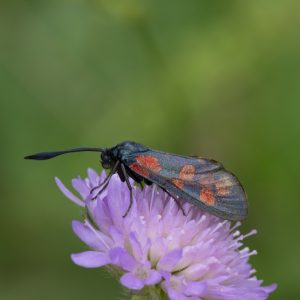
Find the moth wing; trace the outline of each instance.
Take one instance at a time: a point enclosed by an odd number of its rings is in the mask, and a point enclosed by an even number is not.
[[[224,219],[233,220],[243,220],[247,215],[247,198],[244,190],[241,184],[235,176],[226,170],[219,162],[203,158],[189,157],[179,156],[152,150],[137,158],[132,165],[132,170],[140,175],[144,178],[158,185],[175,197],[177,196],[187,201],[200,208]]]
[[[166,189],[173,195],[177,195],[184,199],[186,199],[193,204],[224,219],[233,220],[243,220],[247,215],[247,198],[244,189],[238,180],[234,175],[223,168],[219,168],[214,170],[199,174],[196,173],[193,179],[187,180],[183,180],[176,178],[172,178],[166,185]]]

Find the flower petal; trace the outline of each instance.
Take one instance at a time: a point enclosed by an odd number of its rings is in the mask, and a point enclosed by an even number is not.
[[[143,288],[145,284],[143,280],[136,277],[131,273],[125,273],[120,279],[121,284],[126,287],[130,289],[138,290]]]
[[[72,228],[76,235],[85,243],[92,248],[103,251],[107,250],[109,246],[110,241],[109,240],[104,234],[99,231],[97,233],[96,229],[91,229],[91,227],[87,226],[87,225],[75,220],[75,221],[72,222]]]
[[[121,247],[121,249],[124,245],[124,243],[125,235],[124,237],[123,232],[121,232],[114,226],[110,226],[109,230],[109,234],[111,237],[116,247]]]
[[[72,185],[75,190],[80,194],[83,199],[86,199],[90,194],[90,190],[86,184],[84,180],[83,180],[80,177],[72,179]]]
[[[171,272],[177,264],[181,258],[182,256],[182,250],[180,249],[176,249],[168,253],[163,257],[159,260],[157,268],[160,270],[162,270]]]
[[[188,282],[186,286],[185,294],[188,296],[198,296],[202,294],[206,288],[207,286],[207,284],[203,282],[199,282],[200,281],[196,282]]]
[[[98,183],[98,178],[99,178],[97,173],[92,168],[88,168],[87,172],[88,174],[89,180],[91,184],[92,187],[97,186],[99,182]]]
[[[143,256],[143,251],[140,243],[137,238],[135,233],[133,232],[132,231],[129,235],[129,240],[131,248],[131,250],[132,254],[137,261],[138,261],[142,260]]]
[[[265,292],[269,294],[270,293],[276,290],[277,286],[278,285],[274,283],[274,284],[264,287],[261,288],[265,291],[263,292]]]
[[[123,268],[123,269],[127,271],[131,271],[134,269],[137,264],[133,257],[126,252],[123,248],[119,247],[115,247],[109,251],[109,256],[111,260],[112,263]]]
[[[188,280],[195,281],[201,279],[205,274],[207,272],[210,270],[209,265],[204,262],[202,263],[198,263],[200,264],[195,263],[184,269],[184,275]]]
[[[71,257],[74,263],[80,266],[88,268],[93,268],[100,267],[106,265],[110,263],[110,261],[106,254],[96,251],[86,251],[80,253],[72,254]]]
[[[106,190],[107,190],[107,202],[108,208],[112,222],[116,228],[120,229],[123,228],[123,224],[124,220],[123,216],[126,211],[128,207],[128,201],[125,200],[125,195],[122,191],[122,187],[123,185],[118,176],[118,175],[114,174],[111,178],[108,186]],[[128,190],[125,192],[129,194]]]
[[[167,252],[167,247],[164,241],[161,237],[159,237],[153,242],[152,243],[150,249],[150,258],[153,265],[157,264],[157,263],[162,256]]]
[[[91,207],[91,206],[88,201],[88,206],[90,210],[93,213],[91,213],[93,220],[103,232],[107,234],[109,230],[110,226],[112,226],[113,222],[110,214],[107,202],[108,199],[106,198],[105,194],[106,190],[95,200],[91,200],[91,204],[96,203],[96,207]]]
[[[86,206],[85,205],[84,201],[81,200],[77,197],[65,187],[65,186],[61,181],[59,178],[55,177],[55,181],[57,185],[64,195],[76,204],[82,207]]]
[[[192,300],[188,297],[187,297],[181,293],[176,291],[171,288],[168,288],[167,291],[168,295],[170,300]]]
[[[148,285],[154,285],[160,282],[161,280],[161,276],[159,272],[155,270],[150,270],[148,278],[145,280],[145,284]]]
[[[166,281],[167,282],[169,282],[172,276],[170,272],[168,272],[161,270],[160,273],[162,276]]]

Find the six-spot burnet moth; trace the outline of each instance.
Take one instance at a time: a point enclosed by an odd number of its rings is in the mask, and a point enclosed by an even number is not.
[[[92,151],[101,152],[101,163],[104,169],[111,169],[105,180],[92,190],[91,193],[97,192],[91,197],[95,198],[106,188],[112,175],[117,173],[122,181],[127,183],[130,193],[130,203],[124,217],[126,216],[130,209],[132,204],[132,188],[129,180],[129,176],[138,183],[150,185],[154,183],[160,187],[175,199],[181,209],[180,203],[176,200],[181,199],[190,203],[208,212],[224,219],[233,220],[243,220],[247,215],[247,200],[245,192],[242,186],[236,177],[231,173],[225,170],[223,166],[219,162],[212,160],[198,157],[182,156],[163,152],[150,149],[140,144],[131,141],[127,141],[110,148],[94,148],[84,147],[52,152],[44,152],[24,157],[25,159],[46,160],[67,153],[86,151]]]

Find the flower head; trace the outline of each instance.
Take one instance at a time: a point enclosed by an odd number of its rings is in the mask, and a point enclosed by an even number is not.
[[[63,193],[72,201],[86,209],[86,217],[83,222],[73,221],[72,225],[75,233],[91,250],[71,255],[73,262],[83,267],[92,268],[106,266],[118,276],[121,284],[125,287],[136,292],[143,291],[146,287],[166,294],[170,299],[181,300],[187,299],[196,300],[224,299],[233,300],[258,300],[267,299],[270,293],[276,289],[276,284],[265,287],[261,286],[262,282],[253,275],[255,271],[248,262],[250,256],[257,253],[246,248],[241,249],[243,238],[256,233],[255,229],[246,235],[241,235],[237,229],[239,222],[232,226],[229,221],[225,221],[202,211],[187,203],[182,203],[186,216],[181,211],[174,200],[166,193],[155,186],[147,186],[142,189],[133,186],[133,204],[127,216],[123,217],[129,205],[130,195],[127,186],[121,181],[117,175],[112,176],[107,188],[93,201],[90,195],[91,189],[103,181],[105,177],[105,171],[99,177],[94,170],[88,169],[88,178],[82,179],[80,177],[72,180],[73,187],[80,195],[80,199],[65,187],[60,180],[56,178],[56,182]]]

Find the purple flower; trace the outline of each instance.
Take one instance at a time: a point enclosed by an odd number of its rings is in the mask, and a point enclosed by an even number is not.
[[[262,287],[262,281],[257,279],[254,275],[255,271],[248,262],[250,256],[257,253],[246,248],[241,248],[245,237],[255,234],[255,229],[246,235],[241,235],[237,229],[239,222],[232,226],[230,222],[201,211],[188,203],[181,202],[186,215],[185,217],[174,200],[155,185],[141,189],[137,187],[133,187],[133,205],[127,216],[123,218],[129,204],[130,195],[126,184],[122,183],[117,175],[112,176],[109,185],[95,200],[91,200],[90,190],[104,180],[106,175],[103,171],[99,177],[94,170],[88,169],[88,178],[82,179],[80,177],[72,180],[73,188],[79,193],[80,197],[76,196],[64,186],[60,180],[56,178],[57,185],[66,196],[75,203],[85,209],[86,217],[83,222],[73,221],[72,225],[75,233],[91,250],[71,255],[74,264],[89,268],[105,266],[114,271],[123,286],[137,293],[151,290],[158,295],[165,294],[170,299],[213,300],[258,300],[267,299],[270,293],[277,289],[275,284],[266,287]]]

